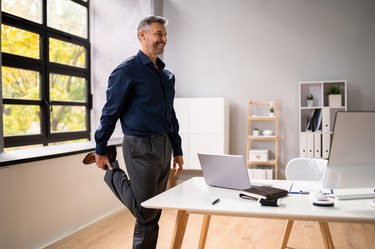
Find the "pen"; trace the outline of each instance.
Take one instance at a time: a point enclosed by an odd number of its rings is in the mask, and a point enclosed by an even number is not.
[[[307,191],[302,191],[302,190],[298,193],[303,194],[309,194],[309,192]]]
[[[213,205],[217,204],[220,200],[220,198],[218,198],[212,202],[212,206]]]

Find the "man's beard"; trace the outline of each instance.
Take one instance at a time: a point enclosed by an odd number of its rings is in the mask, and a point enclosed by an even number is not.
[[[156,55],[160,55],[163,54],[165,45],[165,43],[157,42],[156,41],[153,45],[153,48],[156,54]]]

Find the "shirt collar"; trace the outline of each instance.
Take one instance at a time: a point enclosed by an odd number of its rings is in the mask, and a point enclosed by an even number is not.
[[[152,62],[148,56],[144,54],[140,49],[137,54],[137,56],[144,65],[148,65],[148,64],[152,63]],[[159,69],[163,69],[165,67],[165,63],[160,59],[157,56],[156,63]]]

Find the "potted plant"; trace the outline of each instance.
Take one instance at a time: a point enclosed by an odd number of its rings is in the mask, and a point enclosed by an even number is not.
[[[260,134],[260,129],[255,127],[252,132],[252,135],[255,136],[259,136]]]
[[[312,94],[308,94],[307,97],[307,101],[306,99],[307,103],[307,107],[312,107],[313,106],[314,96]]]
[[[275,115],[274,111],[274,107],[272,106],[270,106],[269,113],[270,116],[274,116]]]
[[[328,92],[328,98],[329,106],[332,107],[341,107],[342,105],[341,89],[339,85],[333,85],[329,87]]]

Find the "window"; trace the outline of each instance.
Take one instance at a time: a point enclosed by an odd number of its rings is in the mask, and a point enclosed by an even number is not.
[[[72,141],[88,140],[90,136],[90,111],[92,103],[90,91],[90,60],[89,25],[89,0],[2,0],[1,48],[2,56],[2,75],[1,80],[2,116],[0,120],[3,130],[3,138],[5,150],[28,147],[44,146]]]

